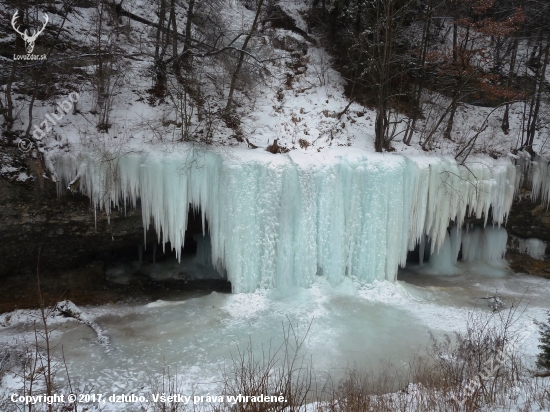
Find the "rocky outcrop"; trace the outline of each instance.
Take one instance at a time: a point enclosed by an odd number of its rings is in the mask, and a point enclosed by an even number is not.
[[[532,202],[530,198],[531,193],[523,188],[514,201],[508,220],[506,227],[509,234],[522,238],[536,238],[550,243],[550,210],[539,202]]]
[[[299,17],[291,15],[288,10],[284,9],[283,5],[279,4],[274,4],[269,6],[266,14],[266,18],[261,22],[265,26],[268,22],[272,28],[279,28],[290,31],[299,35],[309,42],[315,44],[315,40],[309,36],[305,29],[307,27],[300,27],[298,20],[302,20]]]
[[[16,308],[37,306],[37,267],[38,259],[43,292],[53,299],[57,299],[62,295],[82,303],[91,303],[95,299],[84,296],[94,291],[103,291],[106,287],[105,266],[109,261],[138,257],[139,248],[144,242],[144,231],[140,209],[115,210],[111,213],[110,224],[104,211],[95,213],[87,197],[61,188],[59,195],[56,183],[36,172],[39,164],[33,161],[29,164],[28,175],[36,177],[23,180],[0,178],[0,312]],[[201,221],[190,212],[189,234],[192,240],[193,233],[202,233]],[[156,233],[151,228],[146,236],[149,246],[156,242]],[[104,299],[111,300],[117,298],[110,295]],[[148,246],[147,251],[155,249]]]
[[[111,217],[111,224],[107,224],[107,218],[104,213],[97,213],[97,219],[88,199],[81,194],[62,192],[61,197],[57,195],[56,185],[50,181],[40,180],[34,182],[24,183],[3,181],[0,185],[0,234],[2,241],[0,248],[0,278],[17,275],[35,274],[39,248],[40,250],[40,268],[43,273],[56,272],[78,267],[96,261],[105,259],[117,251],[143,242],[143,230],[140,211],[128,210],[125,215],[120,211],[114,211]]]
[[[506,257],[512,270],[517,273],[525,273],[550,278],[550,266],[548,257],[549,249],[547,246],[545,256],[535,259],[525,252],[522,247],[527,239],[538,239],[550,244],[550,212],[546,206],[536,202],[531,201],[531,192],[523,188],[514,200],[507,222],[506,227],[509,235],[508,246]]]

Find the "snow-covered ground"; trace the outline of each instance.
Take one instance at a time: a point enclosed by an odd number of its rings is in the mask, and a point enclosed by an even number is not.
[[[521,349],[530,367],[534,367],[539,335],[534,320],[542,321],[550,306],[547,297],[550,292],[550,285],[547,280],[522,274],[513,274],[501,269],[490,275],[479,274],[473,266],[463,263],[459,275],[443,276],[423,274],[418,270],[403,271],[397,284],[383,281],[362,287],[348,280],[334,288],[321,279],[308,289],[296,288],[291,294],[283,295],[276,291],[261,291],[249,294],[185,294],[169,300],[139,301],[81,308],[88,318],[100,327],[109,340],[108,346],[100,344],[93,329],[70,318],[53,317],[51,323],[53,332],[52,340],[59,358],[62,344],[73,387],[90,393],[117,394],[141,394],[149,398],[153,384],[167,366],[179,379],[179,394],[218,395],[223,368],[231,369],[231,357],[251,344],[255,355],[260,356],[262,351],[275,350],[282,344],[283,328],[294,327],[298,335],[306,337],[303,352],[311,362],[317,378],[321,380],[328,374],[335,380],[342,378],[348,367],[370,368],[375,374],[384,369],[385,360],[404,369],[416,354],[423,354],[429,343],[429,332],[440,338],[445,334],[464,330],[469,313],[476,311],[491,313],[490,301],[481,298],[498,295],[507,307],[519,302],[522,313],[516,329],[529,334]],[[36,311],[17,311],[0,317],[0,343],[7,346],[35,339],[32,324]],[[8,372],[0,385],[3,396],[19,389],[20,380]],[[135,410],[136,404],[107,404],[105,410]],[[60,386],[67,383],[63,373],[58,375]]]

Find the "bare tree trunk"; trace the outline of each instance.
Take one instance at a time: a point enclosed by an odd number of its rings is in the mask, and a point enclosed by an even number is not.
[[[458,24],[455,17],[453,24],[453,61],[456,65],[458,58]]]
[[[387,108],[384,104],[380,102],[377,109],[375,127],[375,148],[376,152],[382,152],[386,145],[385,142],[385,137],[388,124],[387,112]]]
[[[250,40],[257,27],[259,17],[264,0],[259,0],[254,20],[251,28],[243,44],[239,57],[235,71],[233,73],[229,93],[227,104],[225,110],[225,115],[229,114],[232,108],[233,102],[233,96],[239,74],[243,64],[245,55],[245,51]]]
[[[178,67],[173,67],[178,75],[180,74],[180,62],[182,61],[186,69],[190,69],[192,61],[191,48],[191,32],[194,13],[195,0],[189,0],[188,10],[185,28],[185,32],[183,42],[183,50],[180,56],[175,55],[174,59],[178,59]],[[199,119],[202,115],[202,109],[199,109]],[[176,31],[175,25],[173,30]],[[175,48],[173,52],[176,52]]]
[[[537,55],[537,51],[539,52],[538,59],[539,61],[543,52],[541,52],[544,34],[544,26],[542,25],[541,24],[540,28],[536,42],[537,44],[534,46],[527,64],[529,65],[533,65],[533,63],[537,58],[536,53]]]
[[[540,104],[542,95],[544,90],[546,77],[546,70],[549,62],[550,48],[550,31],[549,29],[544,54],[542,69],[539,71],[538,86],[536,93],[535,104],[532,116],[528,125],[526,146],[530,151],[534,150],[532,148],[536,131],[536,125],[538,120],[538,116],[540,109]]]
[[[457,72],[455,84],[455,88],[453,91],[453,96],[446,128],[443,135],[444,138],[451,140],[451,135],[454,125],[454,120],[460,97],[460,85],[462,81],[463,56],[468,44],[470,30],[468,26],[465,37],[458,50],[457,25],[457,21],[456,17],[453,26],[453,63]],[[461,58],[459,62],[459,51]]]
[[[391,54],[393,43],[393,0],[377,0],[377,6],[378,22],[381,22],[385,26],[376,28],[375,43],[376,41],[376,53],[375,60],[378,67],[377,74],[379,87],[377,95],[377,110],[375,124],[375,150],[380,153],[385,149],[389,149],[389,142],[387,139],[387,132],[389,124],[388,110],[390,94],[391,60]],[[384,7],[383,13],[379,8]],[[381,31],[384,35],[381,39]]]
[[[15,79],[16,72],[18,61],[14,59],[12,63],[11,71],[6,86],[5,96],[6,100],[6,107],[3,113],[4,120],[7,130],[11,130],[13,126],[14,119],[13,112],[14,108],[13,104],[12,91],[12,85]],[[20,43],[19,38],[16,38],[14,49],[14,54],[18,54],[18,44]],[[24,16],[26,15],[23,11],[19,9],[18,11],[20,16]]]
[[[190,0],[189,3],[187,19],[186,24],[185,32],[184,51],[183,49],[184,54],[190,50],[191,40],[191,32],[193,16],[193,12],[195,3],[195,0]]]
[[[453,97],[450,108],[450,112],[446,128],[443,135],[444,138],[451,140],[451,134],[454,124],[454,119],[455,115],[458,105],[458,97],[456,93]]]
[[[101,113],[102,111],[104,97],[105,91],[105,76],[104,63],[102,55],[102,36],[103,28],[104,8],[104,3],[98,0],[98,18],[96,30],[97,43],[96,52],[96,86],[97,88],[96,105],[95,109],[97,113]]]
[[[160,53],[160,46],[163,39],[162,38],[164,24],[165,14],[166,13],[165,6],[165,0],[160,0],[159,13],[159,20],[157,28],[155,46],[155,60],[158,60]]]
[[[179,60],[177,46],[178,35],[177,26],[175,15],[175,0],[171,0],[170,9],[169,26],[172,25],[173,35],[172,45],[173,61],[173,67],[176,74],[179,74],[180,70]]]
[[[522,129],[522,137],[521,148],[527,148],[528,151],[532,151],[531,145],[530,145],[532,125],[536,123],[536,118],[534,123],[532,121],[535,117],[535,110],[537,99],[538,82],[541,75],[542,57],[542,53],[538,53],[538,57],[536,52],[537,46],[535,46],[529,63],[530,65],[535,67],[534,85],[534,89],[529,106],[529,112],[527,116],[527,126],[525,126],[525,112],[524,115],[524,121]],[[542,42],[544,39],[544,31],[542,27],[539,33],[538,41],[540,45],[538,47],[542,48]],[[542,76],[544,80],[544,74]]]
[[[162,47],[160,51],[159,60],[164,61],[164,57],[170,43],[171,36],[172,34],[175,38],[177,35],[177,33],[172,33],[170,29],[172,13],[173,13],[173,9],[171,9],[167,19],[166,22],[166,26],[164,30],[163,31],[164,38],[163,39]],[[166,17],[166,4],[163,6],[165,7],[163,19]]]
[[[4,117],[6,127],[9,131],[13,126],[14,119],[13,114],[13,108],[12,89],[12,85],[15,78],[17,64],[18,60],[14,60],[12,64],[11,73],[10,71],[10,76],[7,83],[5,95],[6,97],[6,104],[7,106],[5,110]]]
[[[33,109],[34,103],[37,95],[38,83],[38,79],[35,83],[35,85],[34,90],[31,99],[28,110],[29,121],[25,134],[25,138],[29,138],[32,125],[33,117]]]
[[[510,88],[512,84],[513,80],[515,76],[515,68],[517,55],[518,45],[518,39],[516,36],[513,41],[513,42],[510,60],[509,70],[507,82],[507,87]],[[509,134],[509,109],[510,105],[506,104],[504,113],[501,125],[501,128],[505,134]]]
[[[423,90],[425,74],[424,66],[425,65],[428,41],[432,17],[432,6],[430,2],[428,11],[424,23],[421,44],[421,48],[417,64],[419,70],[417,83],[414,91],[413,102],[413,113],[407,124],[407,129],[403,141],[406,145],[410,145],[411,140],[416,126],[416,123],[421,114],[421,99]]]

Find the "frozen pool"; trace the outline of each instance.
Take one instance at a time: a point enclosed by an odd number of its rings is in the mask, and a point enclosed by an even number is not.
[[[424,274],[419,267],[401,271],[397,284],[384,281],[361,287],[348,280],[335,288],[320,280],[310,289],[296,289],[284,296],[275,291],[263,291],[250,294],[186,293],[151,302],[146,300],[83,308],[110,337],[110,344],[106,347],[98,344],[92,328],[74,321],[53,321],[55,344],[63,347],[73,385],[104,393],[150,393],[152,380],[168,365],[181,378],[183,391],[207,394],[217,389],[224,367],[231,366],[231,357],[251,343],[256,354],[270,347],[275,350],[283,341],[283,328],[291,323],[301,337],[307,333],[302,352],[309,356],[317,376],[329,373],[334,380],[341,377],[346,368],[352,366],[369,367],[375,372],[383,367],[382,361],[390,360],[395,366],[406,365],[429,344],[429,331],[438,336],[464,328],[468,313],[473,310],[491,311],[486,300],[480,298],[497,294],[508,305],[521,299],[525,310],[521,320],[525,328],[533,328],[533,319],[542,320],[549,306],[550,283],[545,279],[495,269],[484,274],[483,265],[459,262],[459,275],[443,276]],[[32,327],[28,320],[28,313],[21,312],[0,328],[0,339],[6,343],[32,336]],[[523,347],[532,361],[537,351],[537,335],[535,331]],[[5,378],[2,384],[3,390],[10,391],[18,380]]]

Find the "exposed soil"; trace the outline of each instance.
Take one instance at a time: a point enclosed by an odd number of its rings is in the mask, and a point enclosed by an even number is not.
[[[550,266],[549,262],[542,260],[537,260],[528,255],[515,252],[508,250],[506,254],[506,258],[509,263],[510,268],[517,273],[526,273],[530,275],[538,276],[550,279]]]

